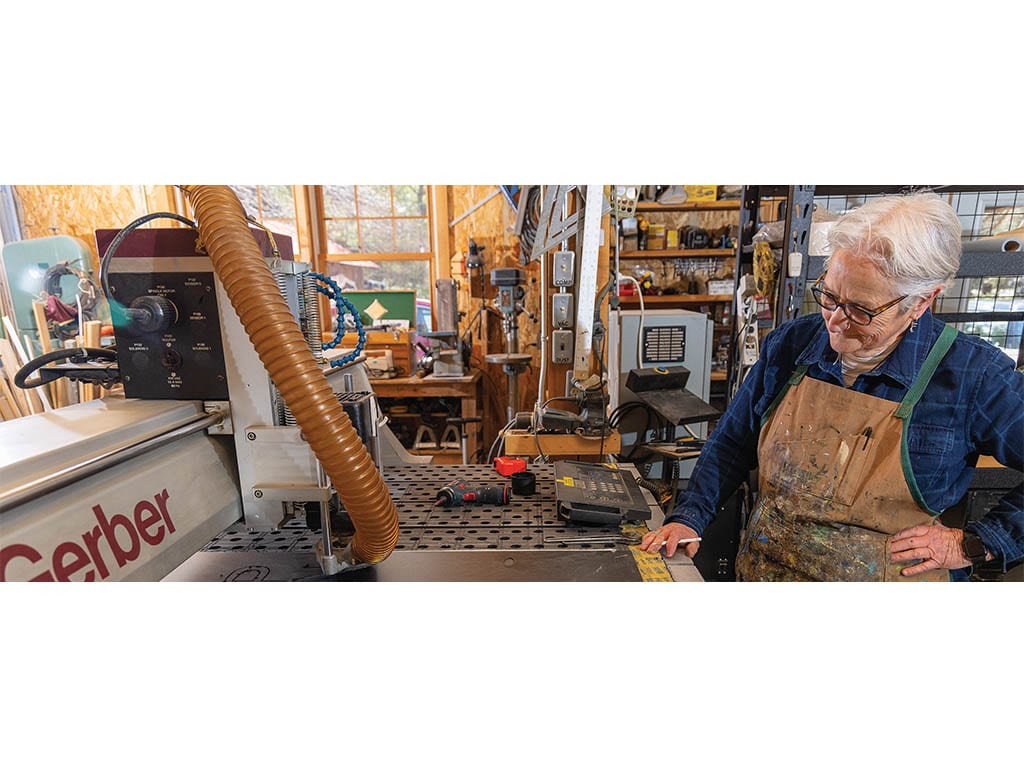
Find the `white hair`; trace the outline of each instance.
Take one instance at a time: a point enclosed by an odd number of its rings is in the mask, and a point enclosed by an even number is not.
[[[871,260],[886,277],[891,279],[897,292],[908,295],[908,305],[917,297],[926,296],[937,287],[949,288],[959,268],[961,252],[961,226],[959,218],[951,206],[933,192],[917,194],[884,196],[869,201],[842,216],[830,230],[828,240],[832,253],[841,248],[853,255]]]

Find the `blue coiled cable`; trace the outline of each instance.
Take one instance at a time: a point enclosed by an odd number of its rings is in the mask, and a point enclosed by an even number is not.
[[[358,342],[356,347],[353,351],[341,358],[330,361],[332,367],[342,366],[355,359],[361,354],[366,342],[366,334],[356,308],[343,296],[340,288],[336,282],[328,276],[320,273],[310,272],[310,276],[327,285],[327,288],[316,284],[316,290],[334,302],[338,310],[337,325],[334,340],[323,345],[323,349],[333,349],[341,343],[344,335],[344,328],[342,304],[353,318],[358,336]]]

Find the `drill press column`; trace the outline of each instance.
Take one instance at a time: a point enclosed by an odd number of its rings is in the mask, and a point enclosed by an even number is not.
[[[491,285],[497,286],[496,308],[501,312],[503,330],[506,340],[506,353],[486,355],[484,361],[494,364],[501,364],[507,379],[507,421],[511,422],[514,418],[519,405],[518,377],[525,369],[532,359],[531,355],[518,352],[518,315],[526,311],[521,301],[524,296],[525,271],[518,268],[496,268],[490,272]]]

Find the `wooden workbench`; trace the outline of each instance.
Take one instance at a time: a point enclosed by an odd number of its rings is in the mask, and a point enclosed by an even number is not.
[[[422,378],[410,377],[400,377],[388,379],[379,378],[371,379],[371,385],[378,398],[458,398],[460,402],[460,415],[465,418],[481,416],[479,405],[482,400],[482,372],[478,369],[473,369],[467,375],[438,377],[431,374]],[[476,453],[479,446],[482,422],[465,425],[467,433],[467,453],[471,460]],[[418,454],[427,453],[435,456],[435,463],[461,463],[461,450],[438,450],[431,451],[411,451]]]

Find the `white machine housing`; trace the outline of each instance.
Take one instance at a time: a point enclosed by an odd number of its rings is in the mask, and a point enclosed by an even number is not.
[[[282,423],[282,403],[218,278],[216,283],[229,401],[145,399],[112,396],[0,423],[0,580],[159,580],[239,519],[251,530],[271,530],[283,523],[298,503],[328,501],[333,489],[297,426]],[[371,393],[365,427],[370,431],[371,455],[378,467],[430,462],[430,458],[409,455],[389,429]],[[329,366],[342,352],[320,350],[317,338],[313,354],[322,355],[324,374],[344,406],[344,393],[373,392],[361,358],[342,367]],[[293,312],[298,304],[294,293],[308,264],[281,260],[267,260]],[[209,425],[211,411],[225,415],[220,423]],[[193,269],[194,258],[179,269]]]
[[[610,312],[608,366],[610,407],[613,412],[619,405],[639,400],[625,385],[630,369],[682,365],[690,371],[685,389],[707,402],[710,392],[710,374],[713,349],[713,322],[706,314],[679,309],[639,310],[618,310]],[[697,460],[691,459],[680,462],[680,478],[688,478]],[[637,438],[632,433],[622,431],[622,452],[627,453]],[[696,424],[689,427],[700,439],[707,436],[707,424]],[[674,427],[670,436],[675,437],[685,433],[682,427]],[[635,424],[637,419],[630,419],[625,424]],[[638,335],[641,352],[638,359]]]

